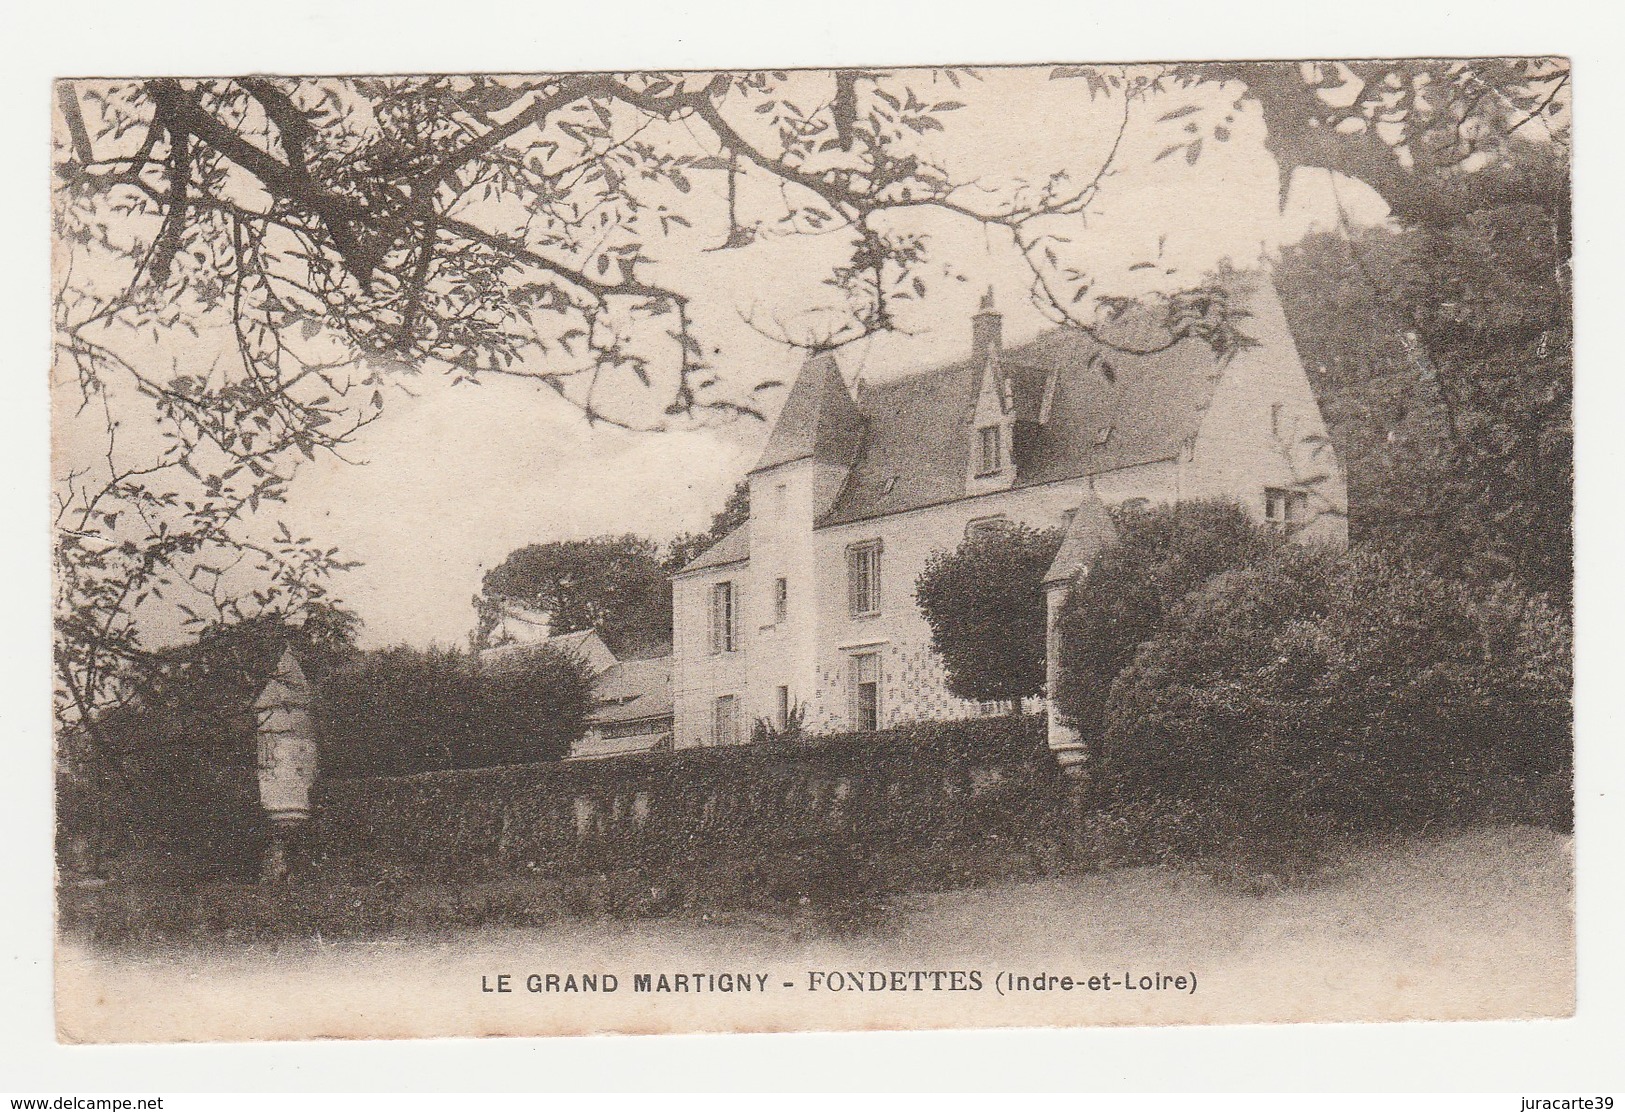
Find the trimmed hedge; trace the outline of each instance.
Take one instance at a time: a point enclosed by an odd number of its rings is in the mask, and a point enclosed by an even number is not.
[[[319,784],[316,814],[307,843],[314,867],[353,876],[419,874],[467,875],[516,870],[554,875],[732,859],[743,868],[778,851],[838,851],[834,869],[844,871],[852,854],[988,838],[1051,837],[1058,784],[1039,716],[918,724],[877,733],[838,735],[793,743],[709,748],[591,762],[542,764]]]
[[[317,805],[289,885],[274,887],[239,884],[182,885],[121,880],[97,889],[63,888],[58,902],[63,930],[113,946],[438,932],[496,925],[541,926],[563,918],[628,918],[747,910],[809,917],[820,930],[870,926],[887,916],[894,895],[1030,879],[1071,869],[1061,783],[1045,743],[1041,716],[920,724],[886,731],[589,762],[551,763],[319,783]]]

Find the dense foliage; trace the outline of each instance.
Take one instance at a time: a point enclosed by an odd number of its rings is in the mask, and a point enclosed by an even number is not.
[[[1570,715],[1571,631],[1559,609],[1508,584],[1488,594],[1373,553],[1339,554],[1292,547],[1252,565],[1220,575],[1175,607],[1112,688],[1101,765],[1111,793],[1186,801],[1200,810],[1273,824],[1333,823],[1361,831],[1423,829],[1430,823],[1491,815],[1564,824],[1571,763]]]
[[[672,633],[671,590],[657,545],[644,537],[628,534],[526,545],[510,553],[502,563],[484,574],[481,593],[474,601],[478,617],[475,645],[499,644],[506,624],[518,620],[545,621],[549,635],[595,629],[616,656],[641,655],[669,645]]]
[[[1061,671],[1057,700],[1062,713],[1090,737],[1099,731],[1106,717],[1110,687],[1141,645],[1158,631],[1166,614],[1218,573],[1253,563],[1286,543],[1274,531],[1253,521],[1240,506],[1230,502],[1196,501],[1174,505],[1112,511],[1118,539],[1103,550],[1071,592],[1060,613]]]
[[[547,646],[524,646],[489,655],[478,674],[475,703],[475,732],[467,757],[453,767],[473,767],[554,760],[568,756],[572,743],[582,736],[593,705],[594,678],[580,660]]]
[[[330,675],[318,688],[313,710],[323,777],[344,779],[561,759],[583,732],[592,704],[592,680],[579,660],[546,646],[513,647],[482,663],[480,658],[452,649],[418,650],[402,647],[368,653]]]
[[[1571,593],[1573,541],[1572,321],[1567,259],[1553,225],[1567,219],[1565,194],[1560,212],[1512,199],[1434,227],[1316,236],[1287,252],[1278,269],[1278,287],[1350,484],[1350,538],[1481,586],[1509,576],[1565,605]],[[1530,152],[1531,172],[1562,173],[1549,159]],[[1514,170],[1482,171],[1485,177],[1513,176]]]
[[[321,773],[324,777],[391,775],[453,766],[457,756],[471,749],[475,726],[476,671],[474,657],[454,649],[432,648],[424,651],[400,646],[366,653],[349,666],[335,672],[318,686],[312,708],[313,722],[320,749]]]
[[[1060,530],[1036,530],[1027,526],[1000,522],[973,530],[953,552],[932,553],[916,582],[916,600],[932,632],[932,647],[944,662],[948,690],[963,699],[1005,702],[1015,708],[1024,697],[1040,694],[1044,690],[1046,665],[1046,607],[1043,580],[1060,547]]]
[[[290,625],[273,615],[208,627],[190,644],[146,655],[127,665],[128,702],[103,714],[94,724],[99,739],[93,743],[80,728],[62,732],[61,746],[95,749],[100,759],[65,759],[59,763],[57,818],[63,852],[73,866],[95,869],[105,857],[137,849],[162,856],[176,869],[250,868],[257,852],[261,814],[255,773],[257,722],[252,706],[286,649],[292,649],[310,678],[316,679],[352,656],[353,622],[342,612],[317,607],[303,625]]]

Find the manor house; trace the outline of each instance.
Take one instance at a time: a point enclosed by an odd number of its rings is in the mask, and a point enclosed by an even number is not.
[[[969,356],[936,369],[849,388],[833,354],[806,359],[750,476],[750,519],[674,576],[673,741],[676,748],[745,742],[758,718],[782,724],[802,708],[808,730],[876,729],[918,719],[964,717],[986,710],[950,695],[914,594],[915,581],[932,552],[955,549],[969,532],[996,521],[1065,528],[1063,545],[1048,578],[1052,683],[1055,672],[1054,614],[1075,578],[1112,534],[1106,507],[1218,497],[1236,500],[1263,521],[1306,539],[1346,543],[1346,489],[1316,401],[1268,276],[1245,275],[1243,332],[1251,342],[1224,360],[1199,338],[1158,345],[1154,332],[1128,326],[1107,345],[1079,328],[1056,329],[1020,346],[1005,347],[991,292],[968,325]],[[1052,716],[1051,745],[1081,757],[1081,743]]]

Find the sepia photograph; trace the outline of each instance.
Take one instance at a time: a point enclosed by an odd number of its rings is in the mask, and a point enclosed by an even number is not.
[[[61,76],[52,84],[50,350],[56,1039],[67,1044],[1565,1019],[1576,1014],[1571,66],[1562,56],[605,71]]]

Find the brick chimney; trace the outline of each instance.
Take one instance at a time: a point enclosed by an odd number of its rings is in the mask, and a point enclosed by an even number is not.
[[[973,318],[972,339],[972,361],[978,364],[984,362],[989,354],[1002,349],[1002,315],[994,307],[993,289],[990,285],[981,300],[979,311]]]

